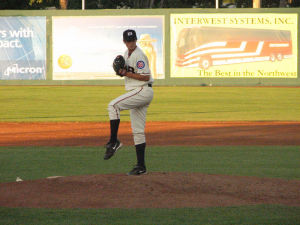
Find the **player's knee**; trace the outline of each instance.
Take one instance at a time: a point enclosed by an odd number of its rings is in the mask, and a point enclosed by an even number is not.
[[[120,111],[117,106],[111,103],[109,103],[107,108],[110,120],[119,119]]]
[[[107,109],[109,113],[111,111],[114,110],[113,104],[109,103]]]
[[[136,145],[141,144],[146,142],[145,134],[143,133],[133,133],[134,140],[134,144]]]

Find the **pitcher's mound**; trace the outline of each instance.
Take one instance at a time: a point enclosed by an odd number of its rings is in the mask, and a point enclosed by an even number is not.
[[[190,207],[200,207],[223,206],[258,204],[282,204],[292,206],[300,206],[300,180],[287,180],[271,178],[262,178],[221,175],[209,175],[197,173],[182,173],[178,172],[166,173],[153,172],[146,175],[138,176],[128,176],[124,174],[91,175],[83,176],[61,177],[55,177],[51,179],[6,183],[0,184],[0,206],[5,207],[28,207],[51,208],[167,208]]]

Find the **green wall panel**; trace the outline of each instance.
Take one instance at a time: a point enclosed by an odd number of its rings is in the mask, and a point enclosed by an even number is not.
[[[300,78],[299,65],[298,68],[298,74],[297,78],[286,78],[282,79],[274,78],[172,78],[170,75],[170,14],[187,13],[207,14],[212,13],[270,13],[274,14],[287,13],[298,13],[298,33],[299,31],[299,9],[295,8],[287,9],[283,8],[269,9],[196,9],[135,9],[97,10],[23,10],[19,11],[11,10],[4,10],[0,11],[0,16],[46,16],[47,32],[47,80],[0,80],[0,85],[123,85],[123,80],[82,80],[66,81],[52,80],[52,16],[99,16],[142,15],[165,15],[165,21],[165,79],[157,80],[155,81],[155,85],[177,86],[229,86],[300,86]],[[298,40],[298,66],[300,62],[299,55],[299,37]]]

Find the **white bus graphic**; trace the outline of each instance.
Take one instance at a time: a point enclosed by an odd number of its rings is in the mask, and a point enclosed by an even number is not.
[[[290,31],[282,30],[251,29],[235,28],[198,27],[197,27],[192,28],[185,28],[181,30],[177,38],[177,53],[176,66],[181,67],[199,67],[203,69],[207,69],[212,66],[230,64],[263,61],[269,60],[272,61],[279,61],[292,56],[292,43]]]

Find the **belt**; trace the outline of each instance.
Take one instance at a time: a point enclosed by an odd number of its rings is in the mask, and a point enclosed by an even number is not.
[[[152,84],[148,83],[148,87],[152,87]]]

